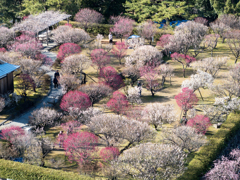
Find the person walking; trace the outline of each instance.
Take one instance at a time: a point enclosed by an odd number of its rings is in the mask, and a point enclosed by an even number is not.
[[[53,80],[54,86],[54,88],[58,88],[58,80],[55,76]]]
[[[142,85],[142,84],[140,80],[139,80],[137,84],[137,86],[139,89],[139,94],[141,97]]]
[[[109,38],[109,43],[112,43],[113,41],[113,37],[111,33],[111,31],[108,36]]]
[[[63,147],[64,137],[63,131],[60,131],[58,135],[59,147],[59,148]]]

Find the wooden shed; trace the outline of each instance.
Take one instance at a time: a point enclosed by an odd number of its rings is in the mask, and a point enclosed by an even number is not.
[[[13,72],[19,68],[20,66],[10,64],[5,62],[1,60],[0,61],[0,94],[13,93],[14,89],[13,78]]]

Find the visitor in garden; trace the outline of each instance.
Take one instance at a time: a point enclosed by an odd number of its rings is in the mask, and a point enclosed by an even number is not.
[[[113,38],[111,32],[110,32],[108,36],[109,38],[109,43],[112,43],[113,42]]]
[[[59,79],[60,77],[59,71],[57,70],[54,75],[54,79],[55,78]]]
[[[141,80],[140,82],[139,80],[137,86],[139,89],[139,94],[141,97],[142,85]]]
[[[54,88],[58,88],[58,80],[55,76],[53,80],[54,86]]]
[[[63,131],[60,131],[58,135],[59,147],[60,148],[62,148],[63,147],[64,137]]]

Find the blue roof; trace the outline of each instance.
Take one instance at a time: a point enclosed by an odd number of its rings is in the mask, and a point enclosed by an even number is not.
[[[20,67],[21,66],[13,65],[5,62],[1,60],[0,61],[0,78],[2,78],[6,76],[8,74],[14,71]]]

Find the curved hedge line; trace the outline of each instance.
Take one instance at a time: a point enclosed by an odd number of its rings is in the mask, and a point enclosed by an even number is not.
[[[49,169],[51,168],[45,168],[33,165],[25,164],[17,162],[6,160],[0,159],[0,178],[7,178],[15,180],[88,180],[93,179],[88,176],[81,175],[71,172],[67,172],[59,170]]]
[[[235,135],[236,131],[240,129],[240,114],[239,112],[237,113],[231,113],[228,117],[226,121],[225,121],[217,132],[217,133],[212,136],[209,140],[209,143],[201,148],[196,154],[189,164],[187,169],[183,175],[178,179],[183,180],[195,180],[199,179],[208,171],[212,164],[214,160],[218,157],[219,153],[223,150],[226,143],[229,139]]]

